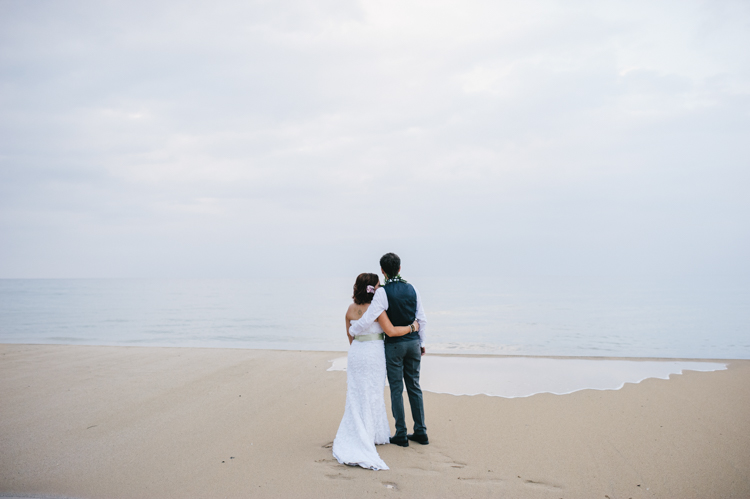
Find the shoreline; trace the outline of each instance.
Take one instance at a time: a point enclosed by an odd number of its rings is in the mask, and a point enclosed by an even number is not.
[[[674,361],[697,362],[719,362],[750,361],[750,358],[734,357],[728,358],[716,357],[641,357],[606,355],[546,355],[512,354],[474,353],[467,352],[453,353],[440,352],[436,353],[429,352],[429,343],[426,355],[433,356],[450,357],[485,358],[520,358],[549,359],[608,360],[641,361]],[[161,349],[192,349],[244,351],[256,351],[314,353],[328,353],[332,355],[346,355],[349,350],[317,350],[246,347],[158,345],[93,344],[49,343],[17,343],[0,341],[0,346],[35,346],[97,348],[130,348]]]
[[[680,375],[687,371],[708,372],[727,369],[727,362],[708,362],[660,360],[656,361],[636,361],[613,359],[495,358],[486,357],[476,358],[456,356],[424,356],[421,363],[421,387],[423,391],[458,396],[486,395],[507,398],[527,397],[545,393],[565,395],[588,389],[599,390],[619,390],[629,383],[637,384],[651,378],[666,379],[673,375]],[[327,371],[347,371],[347,357],[340,357],[332,360],[332,365]]]
[[[377,472],[339,465],[331,456],[330,445],[344,411],[346,373],[326,371],[335,352],[174,347],[144,347],[0,344],[0,496],[69,498],[296,497],[328,498],[398,494],[420,497],[530,497],[555,498],[624,497],[750,497],[750,360],[716,359],[727,364],[727,370],[708,372],[689,371],[665,380],[652,378],[614,390],[582,390],[567,395],[539,394],[523,398],[448,395],[424,392],[430,446],[378,446],[379,453],[392,470]]]

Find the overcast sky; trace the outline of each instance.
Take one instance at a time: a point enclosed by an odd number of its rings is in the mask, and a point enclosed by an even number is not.
[[[273,274],[314,276],[375,271],[380,254],[395,250],[414,274],[447,276],[456,271],[477,275],[648,276],[750,276],[750,2],[717,0],[541,1],[346,1],[101,2],[0,1],[0,277],[248,277]]]

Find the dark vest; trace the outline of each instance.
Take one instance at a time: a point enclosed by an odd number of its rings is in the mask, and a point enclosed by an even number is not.
[[[384,287],[388,300],[388,308],[386,312],[394,326],[407,326],[414,322],[416,317],[417,303],[417,297],[416,292],[411,284],[396,281],[386,284]],[[419,340],[419,332],[411,332],[403,336],[395,337],[385,337],[385,343],[391,343]]]

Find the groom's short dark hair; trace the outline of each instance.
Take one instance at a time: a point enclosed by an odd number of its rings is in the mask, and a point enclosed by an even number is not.
[[[401,263],[400,258],[394,253],[387,253],[381,257],[380,262],[381,269],[384,271],[387,277],[393,277],[399,274]]]

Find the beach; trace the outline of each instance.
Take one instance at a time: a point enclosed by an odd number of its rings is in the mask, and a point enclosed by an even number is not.
[[[332,458],[330,447],[345,407],[346,372],[326,371],[341,352],[284,351],[276,350],[2,344],[0,356],[0,496],[91,498],[357,497],[368,496],[438,497],[621,498],[750,498],[750,360],[729,360],[726,370],[686,373],[629,384],[618,390],[583,390],[561,396],[545,393],[517,398],[424,393],[430,446],[378,446],[378,451],[391,470],[377,472],[341,465]]]

